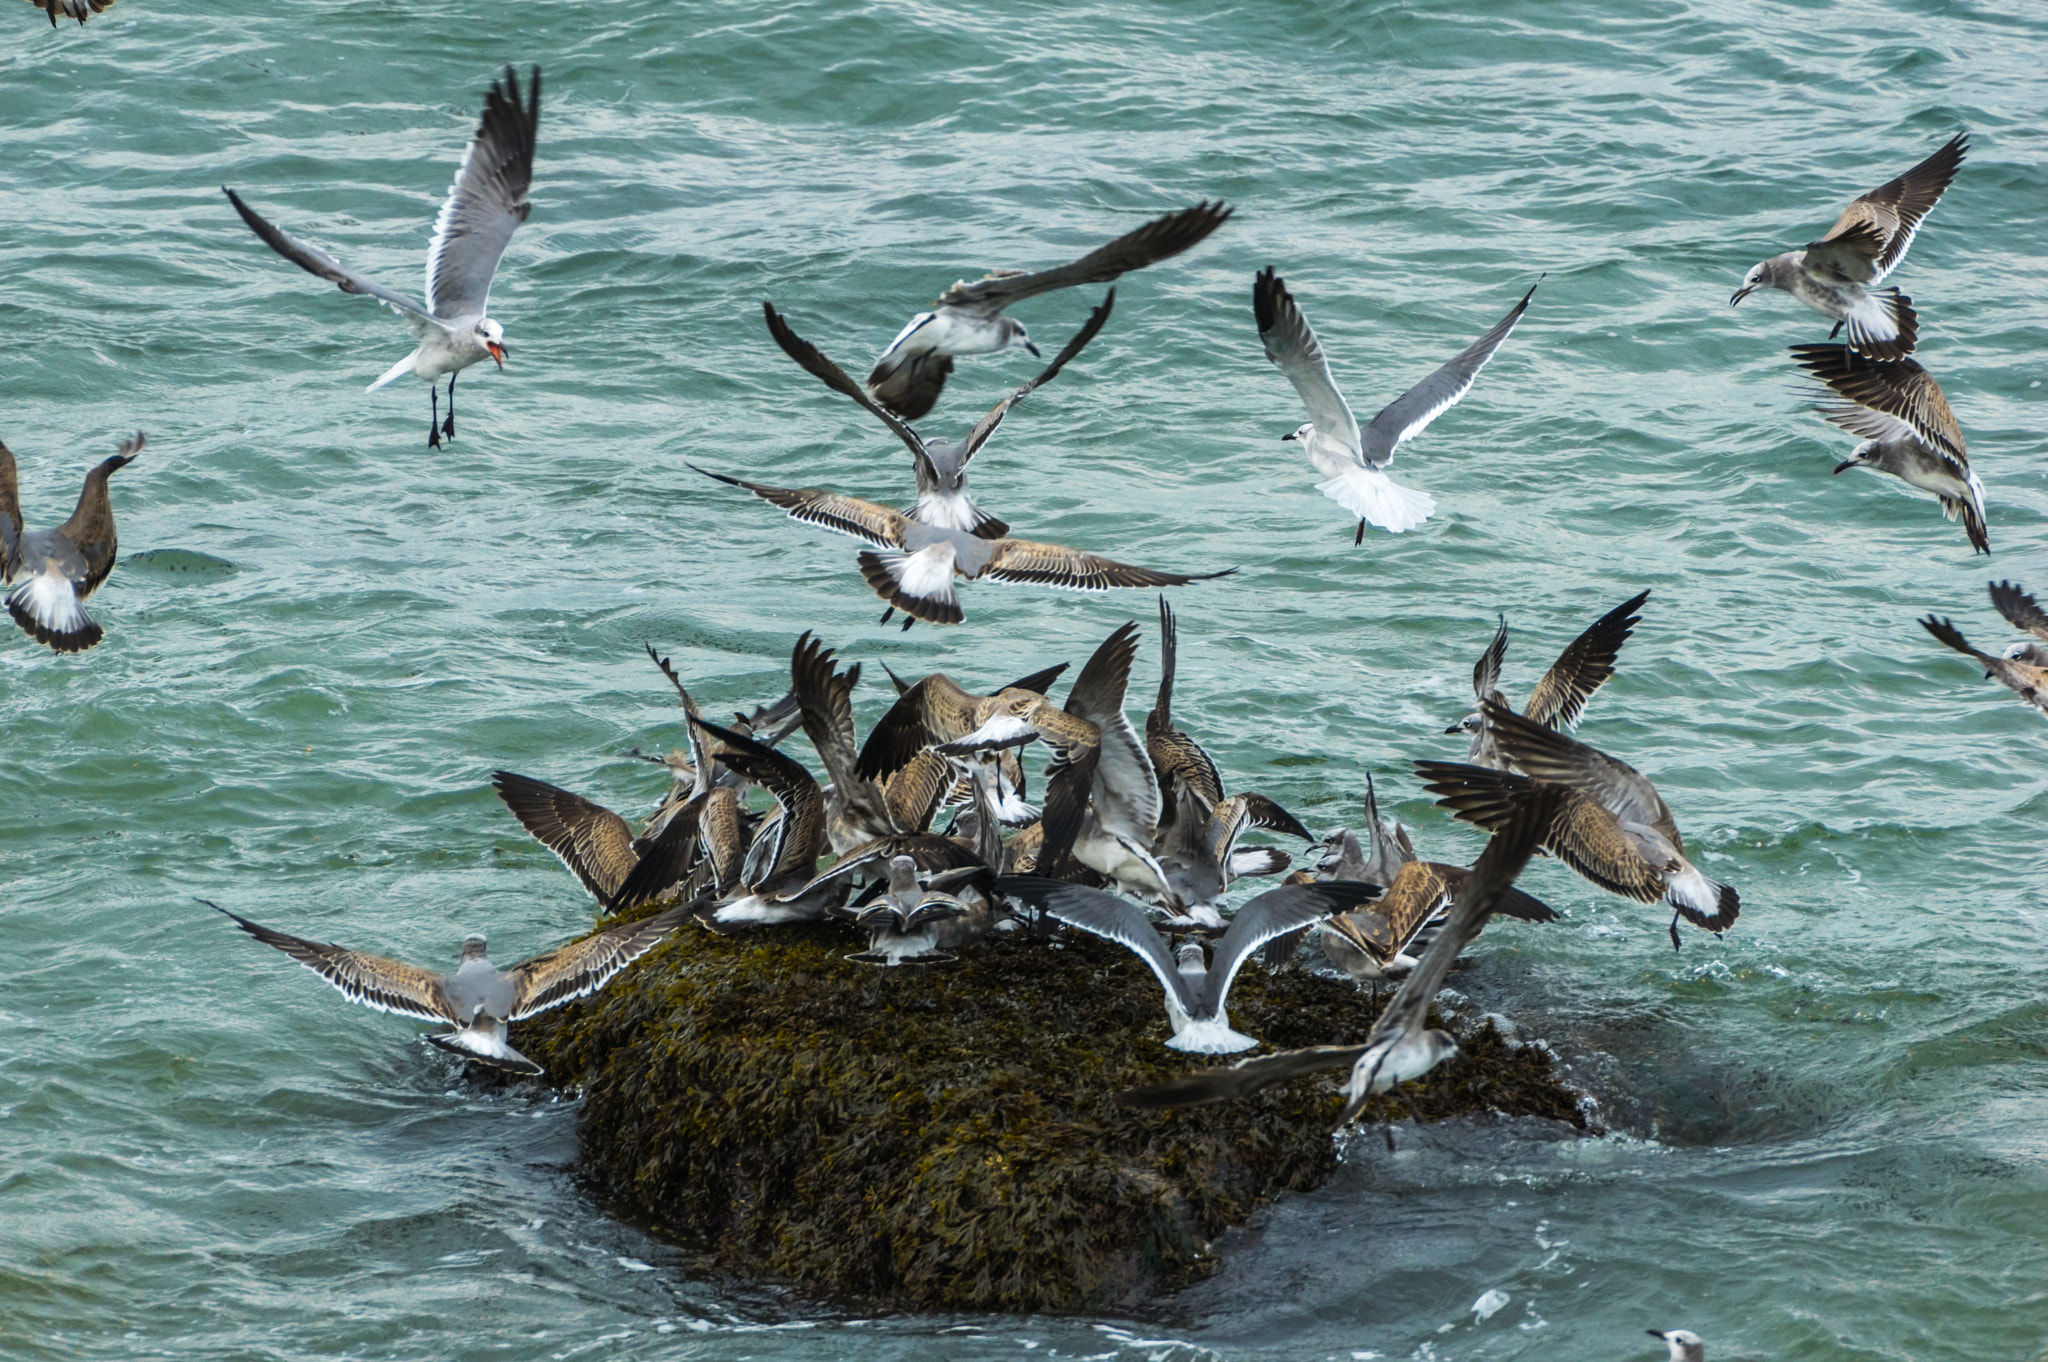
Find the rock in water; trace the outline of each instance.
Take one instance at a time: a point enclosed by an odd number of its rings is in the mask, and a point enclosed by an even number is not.
[[[1156,983],[1129,951],[1095,939],[992,938],[946,966],[878,969],[842,959],[854,942],[840,925],[820,924],[739,935],[681,934],[599,995],[522,1026],[515,1042],[559,1080],[583,1085],[582,1167],[622,1213],[746,1276],[783,1279],[801,1291],[906,1310],[1099,1311],[1132,1307],[1205,1275],[1216,1265],[1210,1242],[1279,1192],[1317,1187],[1337,1163],[1330,1128],[1340,1106],[1328,1081],[1307,1079],[1247,1100],[1175,1114],[1121,1107],[1114,1094],[1214,1061],[1168,1050]],[[1543,1050],[1508,1046],[1490,1026],[1461,1040],[1462,1055],[1406,1090],[1424,1120],[1489,1110],[1583,1124],[1572,1093],[1557,1082]],[[1376,1009],[1348,982],[1247,968],[1231,993],[1232,1022],[1274,1047],[1356,1041],[1368,1034]],[[1406,1119],[1399,1099],[1369,1104],[1364,1119]]]

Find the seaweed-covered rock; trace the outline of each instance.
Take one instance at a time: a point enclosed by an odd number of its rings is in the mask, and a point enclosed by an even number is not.
[[[880,969],[843,960],[852,938],[842,927],[818,924],[729,937],[683,931],[599,995],[524,1026],[514,1041],[561,1082],[583,1085],[583,1168],[627,1213],[739,1274],[786,1279],[800,1290],[913,1310],[1080,1311],[1133,1303],[1207,1273],[1210,1241],[1275,1193],[1316,1187],[1336,1164],[1330,1125],[1340,1107],[1328,1082],[1302,1081],[1248,1100],[1177,1113],[1135,1111],[1115,1103],[1115,1093],[1218,1060],[1172,1052],[1158,984],[1130,952],[1094,938],[993,938],[945,966]],[[1463,1038],[1463,1055],[1403,1092],[1423,1120],[1488,1109],[1582,1121],[1540,1049],[1511,1047],[1491,1028]],[[1363,1039],[1376,1011],[1354,986],[1297,970],[1274,976],[1248,966],[1229,997],[1232,1023],[1277,1048]],[[1399,1097],[1368,1106],[1365,1119],[1406,1117]]]

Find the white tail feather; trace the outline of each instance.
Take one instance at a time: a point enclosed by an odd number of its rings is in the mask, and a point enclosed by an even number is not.
[[[1166,1042],[1168,1047],[1187,1052],[1206,1054],[1227,1054],[1253,1048],[1259,1043],[1256,1039],[1233,1030],[1223,1018],[1200,1020],[1191,1020]]]
[[[1316,486],[1318,490],[1361,519],[1393,533],[1401,533],[1419,526],[1434,512],[1435,502],[1428,494],[1400,486],[1378,469],[1354,468]]]
[[[17,622],[40,641],[60,651],[76,651],[90,647],[101,639],[103,631],[84,609],[70,581],[61,572],[50,569],[25,578],[6,598],[6,606]]]
[[[396,364],[379,378],[367,387],[365,391],[374,391],[414,371],[414,366],[421,353],[417,348],[414,352]]]
[[[496,1031],[493,1025],[464,1028],[453,1032],[427,1034],[426,1039],[440,1048],[489,1065],[529,1075],[538,1075],[545,1071],[540,1066],[510,1046]]]

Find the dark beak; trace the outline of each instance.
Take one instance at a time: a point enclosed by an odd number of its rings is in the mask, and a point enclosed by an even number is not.
[[[1661,1341],[1667,1341],[1666,1336],[1664,1332],[1652,1329],[1645,1331],[1648,1335]]]
[[[1833,475],[1838,475],[1843,471],[1858,466],[1861,461],[1853,458],[1844,461],[1836,465],[1833,470]]]
[[[1281,437],[1283,442],[1289,442],[1297,440],[1296,433],[1290,432]]]
[[[1756,285],[1745,285],[1737,289],[1731,298],[1731,306],[1738,304],[1755,289]]]
[[[1035,358],[1042,358],[1042,353],[1038,347],[1033,342],[1026,340],[1023,344],[1025,349]]]
[[[1458,724],[1447,727],[1443,732],[1447,735],[1452,735],[1457,734],[1463,731],[1462,724]]]
[[[485,346],[501,371],[508,351],[501,343],[493,341],[486,341]]]

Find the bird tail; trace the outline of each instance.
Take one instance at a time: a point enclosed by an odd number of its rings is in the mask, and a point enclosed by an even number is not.
[[[1682,861],[1678,869],[1667,873],[1665,900],[1689,920],[1704,929],[1719,934],[1733,924],[1739,913],[1739,896],[1732,887],[1710,880],[1688,862]]]
[[[1850,349],[1869,358],[1886,361],[1904,359],[1914,351],[1917,338],[1917,318],[1910,299],[1895,287],[1868,291],[1854,304],[1846,318],[1847,342]]]
[[[958,624],[963,617],[953,585],[954,554],[946,546],[935,545],[915,553],[862,551],[856,560],[864,578],[878,596],[913,618],[940,624]]]
[[[514,1049],[492,1029],[480,1027],[466,1027],[452,1032],[426,1034],[425,1038],[439,1048],[491,1067],[530,1076],[538,1076],[544,1072],[542,1067]]]
[[[1941,497],[1941,503],[1945,516],[1951,520],[1961,519],[1974,551],[1989,554],[1988,528],[1984,517],[1982,484],[1973,471],[1968,476],[1969,498]]]
[[[103,629],[85,610],[71,582],[60,573],[45,571],[31,575],[5,597],[7,610],[20,627],[39,642],[60,653],[77,652],[90,648],[101,641]]]
[[[1317,489],[1362,520],[1394,533],[1401,533],[1417,527],[1433,513],[1436,502],[1428,494],[1398,485],[1377,468],[1359,467],[1346,470],[1330,480],[1316,485]]]
[[[374,391],[412,372],[419,353],[418,349],[396,364],[378,379],[367,387],[365,391]]]

